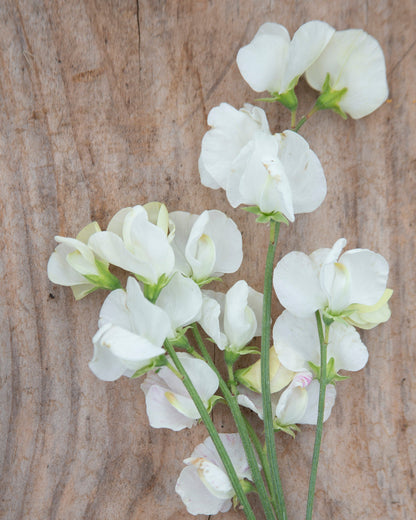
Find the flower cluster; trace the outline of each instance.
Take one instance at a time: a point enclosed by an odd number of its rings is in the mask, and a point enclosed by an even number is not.
[[[256,490],[268,520],[286,517],[275,457],[274,433],[280,431],[294,436],[302,424],[317,425],[320,432],[335,403],[336,384],[346,378],[340,371],[359,371],[368,361],[368,352],[355,328],[370,329],[390,318],[387,260],[368,249],[355,249],[342,253],[347,241],[341,237],[331,248],[318,249],[309,256],[297,250],[286,255],[274,266],[274,256],[280,224],[293,222],[297,214],[310,213],[322,204],[328,191],[322,165],[298,130],[317,110],[328,109],[356,119],[373,112],[387,97],[384,56],[376,40],[361,30],[337,31],[324,22],[312,21],[300,27],[291,40],[285,28],[272,22],[262,25],[252,41],[238,52],[237,63],[242,75],[255,91],[271,93],[264,101],[279,102],[291,110],[292,128],[272,134],[264,109],[246,104],[239,111],[225,102],[211,109],[208,118],[209,129],[203,138],[198,166],[202,184],[213,189],[223,189],[233,209],[243,204],[246,210],[257,215],[257,222],[270,225],[270,244],[266,263],[264,295],[240,280],[223,293],[204,286],[238,270],[242,262],[242,236],[234,221],[218,210],[207,210],[197,215],[182,211],[169,212],[163,203],[153,202],[119,210],[103,232],[96,222],[90,223],[75,238],[55,237],[59,244],[48,262],[48,275],[51,282],[71,287],[76,300],[100,288],[110,290],[100,310],[97,331],[93,338],[93,356],[88,366],[102,381],[114,381],[123,376],[134,378],[145,376],[142,384],[150,426],[177,431],[192,427],[202,419],[211,435],[188,456],[175,488],[190,514],[214,515],[240,503],[248,518],[254,518],[246,494]],[[296,122],[298,101],[294,90],[302,74],[310,85],[321,92],[311,112]],[[228,404],[239,433],[217,434],[209,414],[216,404]],[[220,375],[200,332],[222,352],[228,373],[228,381]],[[251,425],[242,414],[240,407],[251,409],[264,423],[265,449]],[[285,311],[275,320],[270,342],[272,286]],[[261,355],[252,365],[235,370],[234,364],[245,354]],[[321,438],[315,445],[311,482],[313,487]],[[125,287],[113,272],[125,271]],[[310,488],[307,514],[312,515],[311,498],[314,488]],[[261,353],[252,339],[261,336]]]

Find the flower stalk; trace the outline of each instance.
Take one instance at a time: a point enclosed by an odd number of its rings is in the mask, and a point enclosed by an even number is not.
[[[261,349],[261,382],[266,448],[267,457],[270,462],[270,468],[272,481],[272,485],[274,490],[273,495],[277,497],[279,518],[282,520],[286,520],[287,516],[277,459],[273,422],[273,418],[271,402],[270,385],[269,351],[270,345],[271,301],[273,268],[275,254],[279,233],[280,223],[271,220],[270,225],[270,236],[265,268],[264,287],[263,313],[262,326]]]
[[[315,489],[321,442],[322,438],[325,404],[325,399],[326,387],[328,383],[327,376],[327,349],[329,333],[329,325],[325,323],[325,335],[324,335],[321,317],[319,310],[315,313],[320,343],[320,388],[319,393],[318,416],[311,470],[308,494],[306,520],[311,520],[312,518]]]

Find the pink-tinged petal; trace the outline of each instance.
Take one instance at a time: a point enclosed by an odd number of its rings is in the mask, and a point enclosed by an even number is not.
[[[231,499],[221,499],[213,496],[199,478],[197,468],[193,466],[188,466],[182,470],[174,490],[178,493],[186,507],[188,512],[193,515],[214,515],[220,512],[226,512],[231,508],[232,504]]]
[[[266,91],[273,92],[280,92],[283,78],[288,58],[290,38],[288,32],[283,26],[273,23],[267,23],[262,25],[251,42],[247,45],[240,49],[237,55],[237,64],[241,74],[245,80],[255,92],[260,92]]]
[[[319,396],[319,381],[314,379],[306,389],[308,396],[308,403],[304,415],[298,422],[298,424],[306,424],[317,425]],[[330,384],[326,387],[325,399],[324,418],[324,423],[329,417],[336,399],[336,390],[334,385]]]
[[[277,296],[281,304],[292,313],[301,317],[306,317],[311,315],[318,309],[322,308],[326,305],[327,300],[321,288],[316,272],[315,268],[308,256],[303,253],[294,251],[288,254],[279,261],[274,271],[273,280],[273,285]]]
[[[308,318],[300,318],[285,310],[276,320],[273,330],[273,341],[276,352],[280,361],[286,368],[295,372],[306,371],[310,369],[309,362],[319,366],[320,362],[320,345],[315,316],[311,316]]]
[[[328,349],[327,355],[328,360],[333,356],[335,363],[335,370],[357,371],[363,368],[367,362],[368,358],[368,351],[366,347],[362,342],[359,333],[350,325],[335,322],[330,326]]]
[[[356,249],[345,252],[338,261],[346,267],[350,275],[351,282],[350,303],[357,303],[367,305],[373,305],[377,303],[383,295],[386,288],[389,269],[389,265],[383,256],[366,249]]]

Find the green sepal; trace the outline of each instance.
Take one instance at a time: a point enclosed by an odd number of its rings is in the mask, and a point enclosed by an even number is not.
[[[315,379],[319,379],[320,375],[320,366],[318,366],[311,362],[308,362],[308,364]]]
[[[273,102],[278,102],[280,103],[291,111],[297,110],[298,104],[298,100],[296,95],[294,91],[294,87],[298,84],[299,77],[295,77],[290,84],[287,91],[281,94],[277,92],[271,93],[271,97],[259,98],[255,100],[257,101],[268,102],[272,103]]]
[[[178,348],[184,349],[188,351],[195,350],[190,345],[188,340],[185,335],[187,331],[192,327],[189,326],[187,327],[177,329],[177,334],[175,338],[174,339],[170,339],[170,341],[173,346],[173,347]]]
[[[275,431],[281,431],[295,438],[296,433],[300,431],[300,429],[296,424],[288,425],[280,425],[276,418],[273,422],[273,427]]]
[[[315,105],[318,110],[330,109],[341,116],[343,119],[347,119],[346,113],[340,108],[339,103],[347,91],[349,89],[345,88],[339,90],[335,90],[331,88],[330,83],[330,74],[328,73],[323,84],[321,93],[317,100]]]
[[[335,361],[333,357],[331,357],[327,365],[327,374],[326,383],[329,384],[334,382],[341,381],[348,379],[349,379],[349,376],[344,376],[337,374],[336,370],[335,369]]]
[[[257,355],[261,355],[260,349],[254,346],[246,346],[238,351],[239,354],[242,355],[253,354]]]
[[[120,282],[118,278],[110,272],[108,268],[108,264],[99,260],[95,257],[95,264],[97,269],[99,273],[98,275],[83,275],[86,280],[93,284],[97,286],[97,288],[102,288],[112,290],[118,289],[122,287]]]
[[[159,356],[154,358],[153,358],[149,364],[137,370],[131,377],[132,378],[137,378],[147,373],[148,371],[156,369],[167,365],[168,364],[168,360],[167,360],[165,355],[163,354]]]
[[[232,367],[239,358],[241,354],[241,351],[236,351],[231,348],[227,347],[224,351],[224,359],[226,364]]]
[[[325,325],[329,327],[335,320],[334,316],[331,315],[325,312],[322,313],[322,318]]]
[[[272,221],[283,223],[289,225],[288,219],[280,212],[276,212],[266,213],[262,212],[258,206],[249,206],[241,209],[253,214],[258,215],[256,222],[261,223],[268,223]]]
[[[202,287],[214,281],[223,281],[222,278],[218,277],[211,277],[204,280],[195,282],[197,283],[199,287]]]
[[[161,275],[156,283],[157,284],[150,284],[148,280],[144,279],[142,276],[135,274],[135,277],[144,284],[143,291],[144,295],[151,303],[155,303],[162,289],[168,284],[172,277],[165,274]]]
[[[219,403],[226,404],[226,403],[225,399],[222,396],[214,395],[208,400],[207,412],[210,413],[216,404]]]
[[[244,479],[242,479],[241,478],[240,483],[245,494],[247,494],[251,492],[255,492],[257,491],[253,484],[248,480]]]

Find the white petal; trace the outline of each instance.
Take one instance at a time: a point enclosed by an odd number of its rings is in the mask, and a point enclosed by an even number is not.
[[[104,381],[114,381],[123,375],[127,368],[120,359],[115,356],[107,347],[102,345],[100,341],[97,341],[98,337],[94,342],[94,354],[92,359],[88,365],[92,372],[100,379]]]
[[[100,313],[99,327],[100,327],[108,323],[124,328],[128,330],[131,328],[131,321],[130,312],[126,305],[126,297],[127,299],[126,291],[122,289],[118,289],[111,292],[110,293],[105,300],[101,308]]]
[[[181,211],[177,211],[168,214],[175,226],[175,235],[171,245],[175,255],[175,269],[188,276],[193,272],[185,256],[185,251],[190,234],[193,226],[199,215],[194,215],[190,213]]]
[[[238,386],[238,395],[237,400],[240,405],[245,407],[251,410],[258,415],[261,420],[263,420],[263,413],[262,394],[254,392],[243,386]]]
[[[240,436],[236,433],[234,434],[219,434],[222,441],[226,450],[229,455],[235,469],[238,477],[241,479],[245,478],[252,481],[252,476]]]
[[[151,427],[156,428],[168,428],[174,431],[178,431],[186,428],[190,428],[195,424],[196,419],[186,416],[175,408],[168,400],[166,397],[166,389],[157,385],[151,385],[146,394],[146,410]]]
[[[362,342],[359,333],[350,325],[334,322],[330,328],[327,355],[328,360],[332,357],[334,358],[336,371],[340,370],[357,371],[363,368],[367,362],[368,358],[368,352],[366,347]]]
[[[199,323],[206,333],[216,344],[222,351],[228,343],[228,340],[225,334],[221,330],[221,325],[222,321],[221,316],[221,304],[213,297],[212,291],[203,291],[203,301],[201,309],[201,315],[199,319]]]
[[[308,424],[315,425],[317,424],[319,393],[319,381],[314,379],[306,389],[308,396],[308,402],[307,407],[303,416],[298,422],[298,424]],[[331,384],[326,387],[324,415],[324,421],[328,420],[335,402],[336,390],[334,385]]]
[[[176,484],[175,490],[180,496],[186,507],[188,512],[193,515],[214,515],[220,512],[226,512],[231,508],[232,504],[231,499],[221,499],[213,496],[199,478],[197,468],[193,466],[189,466],[183,469]]]
[[[303,253],[294,251],[288,254],[279,261],[274,271],[273,280],[273,285],[277,296],[281,304],[292,313],[298,316],[303,317],[309,316],[317,310],[324,307],[327,301],[320,285],[316,270],[309,257]]]
[[[320,91],[328,72],[331,76],[331,87],[336,90],[346,87],[348,90],[339,103],[342,109],[355,119],[366,116],[377,108],[387,99],[388,91],[383,51],[377,41],[371,36],[359,29],[352,29],[336,32],[319,58],[306,73],[308,84]]]
[[[255,290],[249,286],[248,289],[248,296],[247,301],[248,305],[253,311],[256,318],[257,323],[257,327],[254,336],[261,336],[262,332],[262,327],[263,305],[263,294]]]
[[[305,412],[308,402],[308,397],[306,389],[298,386],[294,386],[290,385],[282,394],[277,405],[275,415],[281,425],[290,425],[298,423],[302,418]]]
[[[150,264],[139,259],[132,254],[126,247],[122,239],[114,233],[107,231],[96,233],[90,237],[88,245],[99,256],[111,264],[141,276],[154,283],[157,281],[156,275],[153,268]]]
[[[213,275],[221,275],[225,273],[232,273],[238,270],[242,262],[243,257],[242,246],[242,239],[240,231],[234,221],[222,212],[217,210],[210,210],[206,212],[209,218],[204,228],[204,232],[210,237],[215,245],[216,256]]]
[[[280,92],[282,81],[288,58],[290,38],[288,32],[283,26],[273,23],[266,23],[261,26],[251,43],[240,49],[237,55],[237,64],[243,77],[253,90],[257,92],[261,92],[266,90],[270,92]]]
[[[170,320],[166,312],[146,299],[143,294],[139,284],[134,278],[129,277],[126,288],[127,295],[126,304],[130,312],[131,320],[131,327],[132,331],[148,339],[154,346],[161,347],[171,328]]]
[[[245,281],[240,280],[230,288],[226,295],[225,301],[224,320],[224,330],[228,338],[229,344],[236,348],[245,346],[253,337],[257,329],[257,322],[256,317],[253,311],[248,305],[248,297],[249,287]]]
[[[321,21],[311,21],[302,25],[295,33],[290,44],[286,70],[284,76],[281,88],[283,92],[287,90],[289,85],[294,78],[301,76],[316,60],[321,54],[330,40],[336,30],[326,23]]]
[[[191,279],[184,276],[180,273],[175,273],[168,285],[163,288],[156,302],[157,306],[161,308],[166,312],[170,319],[173,330],[185,326],[196,321],[201,312],[202,302],[202,294],[198,285]]]
[[[327,190],[326,185],[326,181],[321,163],[315,154],[310,148],[305,139],[297,133],[287,130],[281,134],[282,138],[280,143],[279,152],[279,157],[286,171],[292,192],[293,208],[294,213],[306,213],[311,212],[318,208],[325,198]]]
[[[123,235],[123,228],[125,217],[131,212],[132,208],[131,207],[127,207],[118,211],[110,221],[107,227],[107,231],[117,234],[121,239]]]
[[[72,268],[68,263],[66,259],[68,254],[74,251],[72,248],[65,244],[59,244],[52,254],[48,262],[47,271],[49,280],[53,283],[65,286],[69,286],[86,283],[86,279]]]
[[[320,362],[320,348],[319,337],[315,317],[304,318],[300,318],[285,310],[276,320],[273,330],[273,341],[276,352],[281,363],[288,369],[297,372],[310,369],[308,362],[311,362],[319,366]]]
[[[214,371],[209,367],[207,363],[201,360],[193,358],[192,356],[185,353],[178,353],[178,356],[185,369],[188,373],[190,378],[202,400],[206,402],[214,395],[218,388],[219,383],[218,378]]]
[[[386,288],[387,281],[389,270],[388,264],[384,257],[367,249],[356,249],[345,252],[340,258],[339,262],[345,265],[349,272],[351,280],[350,303],[358,303],[366,305],[374,305],[380,300]]]

